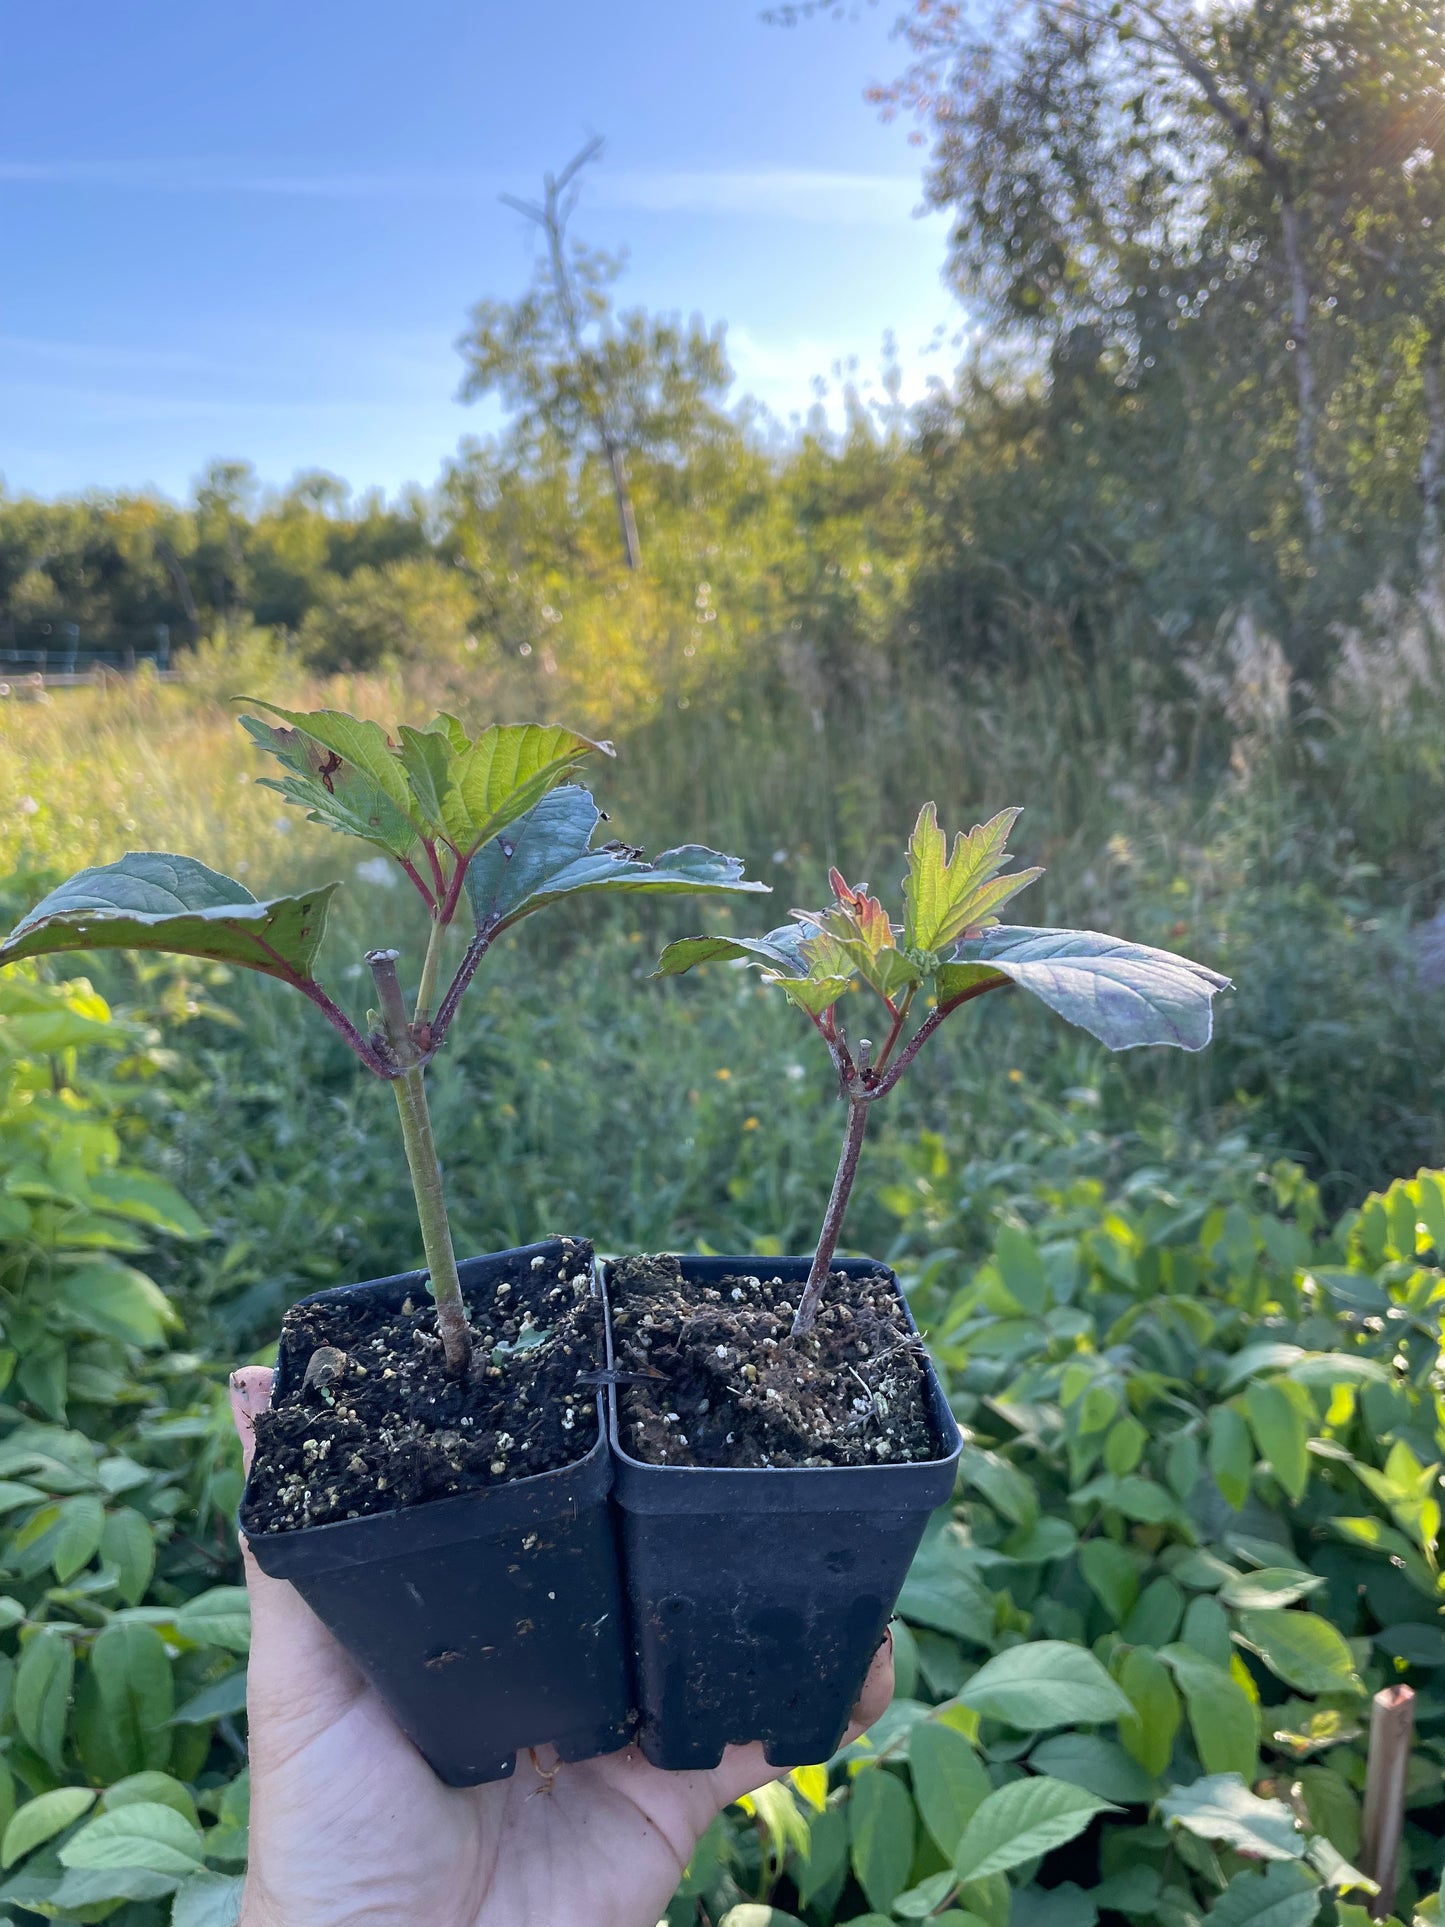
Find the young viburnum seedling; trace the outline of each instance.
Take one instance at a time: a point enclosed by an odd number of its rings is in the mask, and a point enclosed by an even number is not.
[[[424,1069],[440,1049],[481,959],[502,931],[555,901],[585,892],[734,893],[767,889],[742,877],[742,861],[692,844],[665,851],[653,863],[620,844],[591,845],[601,814],[589,793],[569,781],[585,756],[612,748],[554,724],[490,725],[474,737],[451,715],[389,734],[378,725],[332,710],[303,713],[254,702],[280,723],[245,715],[242,726],[284,766],[284,778],[258,779],[307,811],[310,820],[375,847],[400,867],[426,905],[431,927],[414,1005],[407,1010],[393,949],[367,953],[378,1004],[364,1033],[316,980],[314,969],[335,885],[258,902],[245,887],[187,856],[141,851],[75,875],[39,903],[0,946],[0,965],[53,952],[128,949],[168,952],[242,966],[290,985],[318,1008],[367,1069],[391,1083],[396,1099],[447,1369],[465,1373],[472,1351],[424,1086]],[[446,990],[438,996],[446,935],[466,905],[471,933]]]
[[[816,1319],[856,1174],[870,1106],[889,1095],[929,1038],[957,1009],[990,991],[1017,984],[1115,1051],[1156,1043],[1197,1051],[1210,1041],[1213,997],[1229,979],[1178,955],[1090,931],[999,925],[995,912],[1042,873],[1038,868],[1001,874],[1011,860],[1006,842],[1020,811],[1011,808],[956,838],[951,854],[931,802],[920,813],[908,847],[902,926],[892,923],[880,900],[830,872],[835,902],[822,912],[793,911],[793,922],[756,939],[696,936],[667,946],[657,973],[670,976],[719,959],[752,965],[806,1013],[830,1051],[848,1113],[843,1148],[813,1262],[791,1329],[795,1338],[807,1334]],[[849,1042],[838,1008],[843,995],[859,985],[878,999],[883,1042]],[[909,1030],[921,996],[929,1013]]]

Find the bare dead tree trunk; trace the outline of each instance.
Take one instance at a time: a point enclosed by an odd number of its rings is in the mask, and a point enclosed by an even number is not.
[[[1445,323],[1429,332],[1421,366],[1427,430],[1419,465],[1419,483],[1422,500],[1422,514],[1418,556],[1420,571],[1427,592],[1440,589],[1445,571]]]
[[[543,231],[548,249],[557,304],[570,346],[579,363],[595,372],[598,361],[584,340],[583,325],[567,256],[566,230],[574,200],[567,191],[580,170],[600,155],[603,144],[600,137],[590,141],[558,176],[545,175],[543,203],[527,203],[507,194],[500,197],[503,203],[522,213]],[[611,475],[625,563],[633,572],[641,567],[640,543],[626,470],[625,449],[616,434],[600,379],[590,400],[584,404]]]
[[[606,443],[606,451],[611,472],[626,566],[635,571],[641,567],[640,542],[626,474],[624,453],[608,436]]]
[[[1298,407],[1296,434],[1296,475],[1311,549],[1318,551],[1326,535],[1326,514],[1317,463],[1318,412],[1311,332],[1311,293],[1298,209],[1288,185],[1280,188],[1281,233],[1290,287],[1290,313]]]

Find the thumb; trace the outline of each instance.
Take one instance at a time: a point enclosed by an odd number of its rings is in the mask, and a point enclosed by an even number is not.
[[[290,1584],[265,1574],[256,1561],[245,1534],[240,1537],[252,1618],[252,1641],[248,1680],[248,1716],[253,1749],[266,1750],[279,1745],[287,1754],[341,1714],[365,1689],[365,1682],[343,1650]],[[229,1387],[232,1415],[241,1442],[244,1468],[249,1475],[256,1446],[255,1421],[270,1405],[274,1374],[264,1367],[245,1367],[232,1374]]]

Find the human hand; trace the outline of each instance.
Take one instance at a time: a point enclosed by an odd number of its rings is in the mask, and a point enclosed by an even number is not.
[[[248,1691],[251,1779],[250,1861],[239,1927],[392,1927],[411,1919],[436,1927],[656,1927],[705,1828],[728,1803],[786,1772],[768,1765],[760,1745],[729,1747],[717,1769],[668,1773],[649,1764],[635,1747],[559,1769],[550,1748],[521,1756],[511,1779],[472,1788],[448,1788],[436,1778],[347,1655],[289,1584],[264,1575],[243,1544],[253,1626]],[[232,1406],[248,1470],[254,1448],[254,1416],[270,1403],[272,1374],[247,1367],[231,1377]],[[892,1695],[891,1642],[884,1643],[869,1670],[849,1739],[880,1717]]]

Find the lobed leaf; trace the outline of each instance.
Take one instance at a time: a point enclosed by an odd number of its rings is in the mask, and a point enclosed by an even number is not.
[[[905,917],[904,940],[908,948],[935,954],[971,930],[993,921],[991,912],[1043,873],[1035,868],[994,882],[1009,857],[1005,845],[1021,810],[1008,808],[980,826],[956,835],[952,855],[947,854],[947,838],[938,825],[935,805],[930,801],[920,812],[908,848],[908,870],[904,880]]]
[[[1196,1052],[1208,1043],[1212,1029],[1212,998],[1230,981],[1207,967],[1171,953],[1090,931],[1005,926],[956,944],[948,963],[985,965],[1038,996],[1047,1006],[1116,1051],[1152,1044],[1170,1044]]]
[[[586,892],[653,891],[661,894],[764,893],[769,886],[743,879],[743,861],[693,844],[666,851],[650,862],[625,846],[591,848],[591,839],[602,815],[588,791],[568,784],[550,792],[524,816],[484,844],[468,864],[466,886],[479,929],[491,936],[559,898]]]
[[[612,755],[612,748],[558,725],[491,725],[469,742],[454,718],[439,718],[426,732],[401,728],[401,759],[414,798],[427,823],[466,861],[483,842],[518,820],[544,796],[574,773],[581,757],[594,751]]]
[[[291,774],[279,781],[265,777],[258,781],[308,812],[309,819],[342,834],[371,843],[397,859],[407,857],[416,844],[422,827],[411,798],[405,773],[381,726],[330,711],[299,713],[247,698],[283,720],[284,728],[244,714],[240,724],[260,747],[276,757]]]
[[[167,952],[237,965],[290,982],[309,981],[335,884],[301,895],[258,901],[242,886],[191,858],[158,852],[130,852],[113,864],[85,869],[53,891],[19,922],[0,948],[0,965],[35,956],[82,950],[127,949]]]

